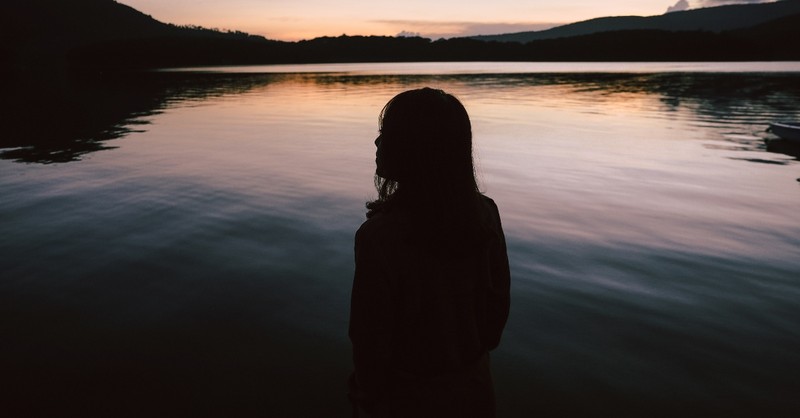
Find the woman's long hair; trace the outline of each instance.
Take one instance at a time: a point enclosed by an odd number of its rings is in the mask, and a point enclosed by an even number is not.
[[[382,110],[379,121],[380,135],[376,141],[378,146],[375,183],[379,198],[367,203],[367,218],[382,212],[401,210],[409,214],[424,233],[424,240],[438,246],[450,247],[459,242],[474,242],[485,229],[485,208],[475,177],[472,149],[472,137],[471,124],[466,110],[456,97],[437,89],[423,88],[400,93],[389,101]]]

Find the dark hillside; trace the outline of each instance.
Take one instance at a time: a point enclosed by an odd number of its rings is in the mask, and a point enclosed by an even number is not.
[[[59,64],[69,52],[76,48],[106,43],[173,38],[204,38],[266,40],[261,37],[252,36],[239,32],[227,33],[201,28],[186,28],[160,22],[145,14],[113,0],[4,0],[0,6],[0,51],[5,61],[26,67]]]
[[[791,47],[800,37],[800,0],[786,0],[776,3],[717,7],[655,17],[656,21],[673,22],[665,26],[691,27],[686,16],[711,24],[717,19],[729,23],[734,15],[739,19],[761,19],[771,13],[784,13],[788,7],[797,7],[797,12],[741,29],[720,31],[710,30],[641,29],[609,30],[585,35],[537,40],[525,43],[488,41],[465,38],[432,41],[428,39],[378,36],[352,36],[324,37],[298,42],[273,41],[239,32],[223,32],[195,27],[180,27],[164,23],[113,0],[8,0],[0,5],[0,24],[4,33],[0,40],[0,68],[19,74],[41,73],[44,77],[55,67],[65,69],[136,69],[193,66],[296,63],[423,61],[673,61],[800,60],[800,49]],[[596,18],[595,23],[625,19],[632,23],[652,18]]]
[[[478,36],[472,38],[487,41],[514,42],[523,43],[538,40],[578,36],[609,31],[634,30],[698,31],[720,32],[751,27],[789,15],[800,13],[800,0],[784,0],[770,3],[730,5],[698,9],[647,17],[633,16],[603,17],[570,24],[542,31],[522,32],[510,34]]]
[[[789,52],[798,49],[796,45],[798,39],[800,41],[800,11],[796,14],[784,17],[752,27],[733,31],[731,31],[732,36],[749,39],[771,50]]]
[[[110,0],[78,0],[68,1],[46,0],[6,0],[1,7],[4,49],[15,49],[23,61],[46,60],[61,56],[75,46],[118,39],[159,36],[169,34],[174,28],[160,22],[129,7]]]

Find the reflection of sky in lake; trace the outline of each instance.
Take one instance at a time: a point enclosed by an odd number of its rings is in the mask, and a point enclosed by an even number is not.
[[[0,325],[3,334],[20,336],[7,352],[18,360],[4,368],[26,375],[45,366],[63,374],[52,386],[72,377],[77,391],[94,383],[108,367],[131,380],[162,377],[150,390],[165,390],[171,379],[186,386],[186,394],[220,394],[240,401],[241,411],[294,411],[301,398],[313,398],[298,408],[308,416],[346,408],[340,387],[349,367],[346,321],[352,266],[352,234],[363,218],[363,202],[373,196],[374,140],[379,109],[396,92],[429,84],[458,94],[472,116],[479,169],[484,190],[501,206],[515,281],[512,314],[503,343],[494,358],[502,416],[528,416],[531,410],[596,404],[600,411],[633,410],[645,404],[675,411],[682,402],[733,409],[764,403],[786,406],[800,366],[794,354],[800,346],[800,334],[790,318],[797,317],[799,229],[795,215],[800,199],[797,160],[789,155],[765,152],[763,128],[773,119],[798,119],[800,96],[796,74],[615,74],[351,75],[326,73],[180,77],[147,91],[158,113],[139,118],[149,122],[123,138],[105,142],[118,148],[84,155],[76,163],[41,165],[0,161],[1,269],[0,304],[13,321]],[[112,404],[121,383],[111,383],[104,393]],[[254,401],[261,389],[276,394],[265,404]],[[22,377],[19,391],[38,383]],[[236,383],[225,377],[230,371],[244,377]]]

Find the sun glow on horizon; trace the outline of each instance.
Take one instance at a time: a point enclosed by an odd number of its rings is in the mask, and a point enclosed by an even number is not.
[[[591,0],[496,0],[490,3],[465,3],[459,0],[443,0],[433,3],[420,0],[410,0],[400,3],[383,0],[375,0],[367,6],[357,0],[343,0],[334,4],[320,0],[275,0],[267,2],[252,0],[230,0],[223,3],[191,0],[123,0],[119,2],[145,13],[162,22],[183,25],[196,25],[224,30],[238,30],[276,40],[295,41],[325,36],[353,35],[377,35],[381,36],[416,35],[433,39],[463,36],[486,35],[541,30],[560,25],[599,17],[628,15],[649,16],[662,14],[676,3],[672,0],[623,0],[610,3]],[[693,7],[710,6],[715,4],[753,2],[746,0],[689,0]]]

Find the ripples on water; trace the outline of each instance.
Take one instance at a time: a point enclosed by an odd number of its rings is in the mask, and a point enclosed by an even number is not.
[[[274,416],[345,416],[344,381],[350,366],[346,331],[352,263],[352,234],[363,219],[363,202],[371,197],[377,114],[385,102],[399,91],[429,84],[453,92],[464,101],[473,119],[482,184],[500,206],[508,238],[514,283],[512,313],[503,342],[493,359],[502,416],[561,415],[700,416],[717,413],[772,415],[797,407],[800,299],[800,229],[796,215],[800,197],[797,151],[768,152],[763,131],[769,121],[800,119],[798,72],[746,73],[629,71],[622,73],[536,73],[478,70],[475,64],[423,71],[412,65],[392,74],[383,64],[343,73],[327,67],[318,73],[162,73],[16,89],[22,124],[9,126],[6,147],[0,167],[0,269],[0,331],[7,336],[1,368],[16,384],[12,394],[45,412],[63,411],[65,402],[78,411],[150,415],[157,404],[169,406],[164,411],[201,415],[265,413]],[[24,93],[45,91],[55,96],[48,113],[31,113],[36,101]]]

